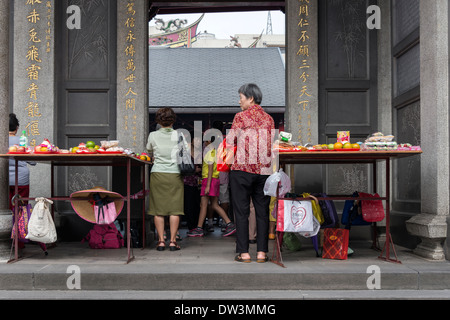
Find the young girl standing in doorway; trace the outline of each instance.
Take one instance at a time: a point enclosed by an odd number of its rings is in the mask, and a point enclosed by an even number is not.
[[[208,205],[210,201],[211,208],[219,214],[226,224],[226,227],[223,236],[229,236],[235,233],[236,231],[235,225],[231,221],[226,213],[218,203],[218,197],[220,193],[220,185],[219,172],[217,171],[216,154],[216,150],[213,148],[207,152],[203,160],[202,171],[201,201],[201,205],[198,223],[197,227],[190,230],[186,235],[190,237],[201,237],[205,235],[204,231],[202,227],[206,217]],[[209,145],[212,142],[208,142]]]

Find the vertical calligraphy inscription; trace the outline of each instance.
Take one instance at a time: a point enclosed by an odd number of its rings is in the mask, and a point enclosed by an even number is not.
[[[312,142],[310,103],[310,99],[312,96],[309,91],[309,82],[310,76],[309,71],[310,67],[310,34],[309,30],[311,23],[309,17],[310,17],[309,12],[310,8],[309,4],[309,0],[299,0],[298,19],[298,35],[299,33],[297,55],[299,59],[299,79],[301,83],[301,86],[298,97],[298,102],[300,109],[298,120],[299,125],[298,136],[298,141],[302,143],[306,142],[311,144]],[[304,134],[304,129],[306,127],[306,131]]]
[[[43,115],[40,110],[40,102],[41,104],[40,93],[39,80],[42,75],[43,70],[42,66],[44,57],[42,53],[46,51],[42,49],[46,45],[47,37],[43,38],[42,30],[44,30],[44,24],[48,24],[47,16],[51,14],[52,5],[51,1],[33,0],[27,0],[26,3],[27,10],[26,21],[28,32],[27,39],[28,39],[25,57],[26,65],[24,72],[27,84],[25,90],[26,101],[22,107],[25,117],[26,124],[24,128],[29,138],[29,146],[34,147],[39,136],[41,135],[39,127],[39,120]],[[50,11],[44,20],[43,7]]]
[[[131,138],[132,136],[131,145],[133,148],[137,147],[137,124],[136,103],[136,99],[138,96],[136,85],[137,78],[135,74],[136,69],[135,60],[137,57],[135,43],[137,38],[135,34],[136,22],[136,18],[135,1],[128,1],[126,4],[126,21],[123,23],[128,30],[125,39],[125,47],[124,51],[127,64],[126,62],[124,73],[125,75],[124,80],[127,90],[124,96],[124,106],[126,113],[123,118],[124,122],[123,130],[131,132]]]

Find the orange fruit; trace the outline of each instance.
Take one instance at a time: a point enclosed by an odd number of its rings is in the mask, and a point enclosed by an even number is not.
[[[344,149],[352,149],[352,144],[347,142],[347,144],[346,142],[343,146]]]
[[[39,151],[43,152],[47,152],[49,150],[45,147],[41,147],[41,150]]]
[[[343,144],[339,142],[336,142],[334,145],[334,149],[342,149],[343,148]]]
[[[352,144],[352,149],[360,149],[360,145],[356,143],[354,144]]]

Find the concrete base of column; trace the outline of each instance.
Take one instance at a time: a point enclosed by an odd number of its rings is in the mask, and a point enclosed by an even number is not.
[[[11,238],[12,222],[12,214],[8,209],[7,212],[0,212],[0,263],[5,263],[10,260],[11,246],[12,242]]]
[[[412,218],[406,222],[406,227],[408,232],[413,235],[421,238],[422,242],[414,249],[414,253],[425,258],[438,261],[445,260],[445,255],[443,245],[447,235],[447,229],[446,216],[442,216],[429,214],[421,214]]]

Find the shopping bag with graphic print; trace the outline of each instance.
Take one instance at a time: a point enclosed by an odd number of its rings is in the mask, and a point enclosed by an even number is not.
[[[324,242],[323,247],[322,258],[327,259],[347,260],[348,256],[349,231],[348,229],[338,229],[328,228],[324,230]]]
[[[26,204],[28,205],[20,205],[18,208],[18,219],[17,223],[18,231],[18,239],[23,242],[26,241],[26,237],[28,233],[28,223],[31,216],[31,212],[32,208],[31,204]],[[11,239],[14,239],[15,231],[15,215],[13,215],[13,226],[11,234]]]
[[[312,208],[311,201],[307,200],[301,200],[279,199],[278,202],[277,227],[277,231],[282,232],[292,232],[296,233],[301,232],[314,232],[313,219],[313,213]]]

